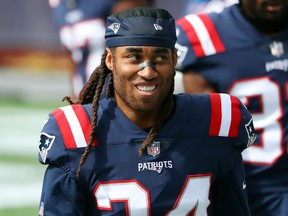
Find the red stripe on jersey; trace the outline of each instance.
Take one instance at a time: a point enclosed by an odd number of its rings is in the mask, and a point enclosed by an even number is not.
[[[83,107],[84,106],[75,105],[71,105],[78,119],[82,129],[84,136],[87,144],[89,142],[90,134],[92,130],[91,123],[85,110]],[[96,146],[97,144],[97,142],[95,140],[92,145],[92,146]]]
[[[70,125],[64,112],[62,109],[57,109],[56,111],[52,112],[55,118],[62,136],[65,145],[67,149],[73,148],[77,148],[77,144]],[[83,134],[85,138],[86,144],[88,143],[91,131],[91,124],[89,119],[83,107],[79,105],[71,105],[72,108],[76,116],[82,131],[78,133],[83,133]],[[94,141],[91,146],[96,146],[98,142]]]
[[[87,143],[88,143],[91,131],[91,124],[89,119],[83,107],[78,105],[71,105],[76,115],[81,126],[82,131],[84,135],[86,142]]]
[[[211,107],[211,117],[209,133],[210,136],[218,136],[219,134],[221,123],[222,116],[221,107],[222,106],[221,101],[220,95],[218,94],[211,93],[210,95]]]
[[[58,109],[53,112],[52,113],[55,118],[62,136],[64,143],[67,149],[68,148],[77,148],[75,140],[73,135],[69,124],[67,120],[63,110],[59,109]]]
[[[198,14],[199,18],[201,19],[205,26],[208,32],[212,42],[216,51],[217,52],[221,52],[225,51],[225,48],[215,27],[212,21],[208,15],[202,14]]]
[[[231,113],[232,111],[231,115],[232,121],[231,119],[231,124],[229,132],[229,137],[237,137],[238,135],[240,125],[241,121],[240,103],[240,102],[235,96],[231,96]]]
[[[195,31],[194,27],[190,24],[190,22],[185,19],[185,16],[177,21],[177,24],[181,26],[185,32],[192,47],[196,56],[196,57],[200,57],[205,56],[205,54],[198,36]]]

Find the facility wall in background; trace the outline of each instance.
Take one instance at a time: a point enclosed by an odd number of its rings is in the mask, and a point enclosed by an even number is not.
[[[18,49],[27,50],[42,50],[51,52],[56,51],[61,51],[60,44],[56,29],[52,20],[52,16],[48,4],[48,0],[1,0],[0,5],[0,50]],[[175,18],[178,18],[181,7],[184,0],[156,0],[155,8],[156,7],[164,8],[170,11]]]

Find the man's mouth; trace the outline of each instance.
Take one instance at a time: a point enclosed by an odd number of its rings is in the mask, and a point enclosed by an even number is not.
[[[268,3],[267,2],[266,7],[269,12],[277,12],[282,10],[284,6],[283,2],[281,1],[272,1]]]
[[[156,89],[156,85],[152,85],[148,86],[144,85],[146,86],[141,85],[137,85],[136,88],[141,91],[148,92],[150,92]]]

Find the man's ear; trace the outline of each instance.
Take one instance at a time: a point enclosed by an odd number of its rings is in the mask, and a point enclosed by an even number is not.
[[[108,69],[112,71],[113,67],[113,58],[111,50],[108,48],[106,48],[107,53],[105,61],[105,63]]]

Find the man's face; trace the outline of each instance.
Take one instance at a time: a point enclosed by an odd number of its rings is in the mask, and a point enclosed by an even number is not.
[[[264,22],[271,22],[269,23],[277,22],[284,19],[285,19],[287,23],[288,11],[288,0],[240,0],[241,3],[247,14],[254,19],[256,19],[260,20]]]
[[[106,60],[107,67],[112,71],[114,84],[115,95],[115,99],[119,107],[124,111],[135,113],[149,113],[158,112],[167,95],[171,93],[171,89],[173,84],[175,72],[176,56],[176,52],[172,52],[170,49],[158,47],[138,46],[128,46],[124,47],[117,47],[115,53],[108,49]],[[142,70],[139,66],[143,61],[145,66]]]

